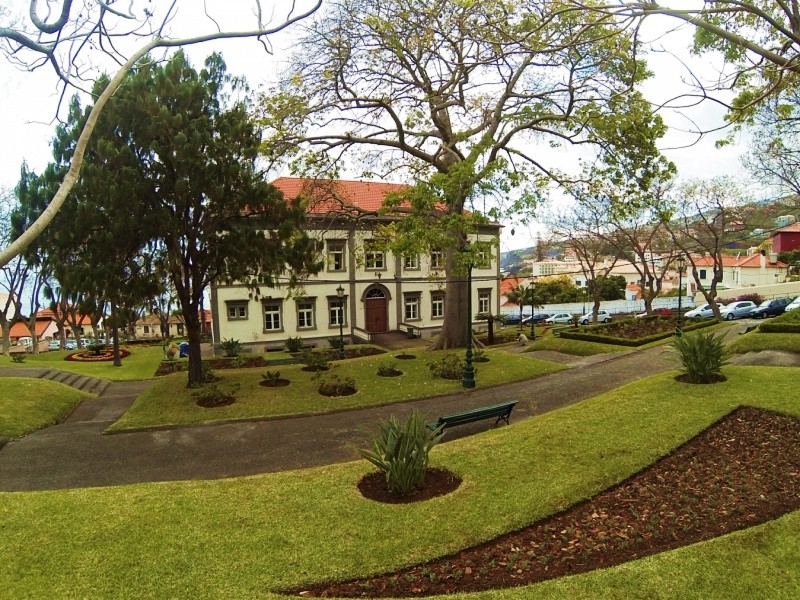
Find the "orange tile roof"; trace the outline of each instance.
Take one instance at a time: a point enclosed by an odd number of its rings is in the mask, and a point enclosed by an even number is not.
[[[525,282],[525,280],[520,278],[514,277],[511,277],[500,280],[500,295],[507,295],[511,293],[518,285]]]
[[[739,257],[723,255],[722,260],[723,267],[760,268],[760,261],[761,257],[758,253],[743,257]],[[711,256],[705,256],[694,259],[695,265],[699,267],[708,266],[713,266],[714,262]],[[767,258],[766,266],[773,268],[784,268],[788,265],[779,261],[773,263],[769,261],[769,257],[765,257]]]
[[[19,322],[13,325],[10,330],[10,338],[30,337],[31,333],[29,328],[25,323]],[[35,328],[37,336],[41,336],[49,325],[51,321],[43,320],[37,320],[35,324]]]
[[[363,211],[374,212],[380,209],[387,194],[407,189],[409,185],[379,182],[344,180],[309,179],[299,178],[281,177],[271,183],[282,192],[287,199],[293,200],[304,195],[309,201],[307,209],[309,213],[322,214],[341,209],[353,208]]]

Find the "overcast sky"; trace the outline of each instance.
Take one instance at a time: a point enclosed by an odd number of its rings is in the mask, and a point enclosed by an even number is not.
[[[49,143],[54,133],[56,108],[59,100],[59,90],[52,72],[45,68],[32,73],[19,70],[0,59],[0,131],[3,137],[0,147],[0,187],[13,188],[18,181],[20,166],[24,159],[38,173],[51,158]],[[707,102],[692,109],[663,111],[662,115],[671,128],[662,145],[665,155],[677,164],[681,178],[710,177],[717,175],[741,175],[742,169],[739,157],[744,151],[744,143],[722,149],[714,148],[714,142],[725,134],[709,135],[689,147],[696,137],[681,131],[690,128],[690,119],[709,130],[722,124],[724,112],[718,105]],[[658,104],[675,95],[688,77],[680,61],[689,60],[694,71],[709,79],[714,77],[716,61],[713,56],[704,56],[702,60],[689,58],[687,50],[691,31],[685,28],[663,38],[659,44],[678,54],[678,59],[665,52],[648,56],[648,62],[657,75],[644,86],[647,97]],[[222,52],[231,73],[245,75],[253,87],[266,83],[286,52],[279,47],[289,43],[278,38],[275,58],[270,58],[254,40],[238,40],[210,43],[191,48],[189,54],[196,67],[214,49]],[[542,227],[509,223],[503,236],[502,250],[532,245]],[[198,24],[187,18],[183,18],[174,25],[186,31],[197,31]],[[644,31],[662,31],[672,23],[654,23]],[[564,150],[564,161],[575,161],[575,154]],[[231,20],[235,11],[229,10],[224,15]],[[225,2],[226,10],[235,3]],[[512,224],[516,235],[509,235]]]

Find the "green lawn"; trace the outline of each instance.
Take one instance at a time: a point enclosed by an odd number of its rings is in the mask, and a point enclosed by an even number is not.
[[[786,351],[800,353],[800,334],[792,333],[762,333],[754,331],[737,338],[727,346],[728,350],[732,353],[741,354],[753,351],[757,352],[767,350]]]
[[[630,348],[618,345],[567,339],[550,335],[538,338],[525,349],[525,352],[533,352],[539,350],[548,350],[561,352],[567,354],[579,356],[586,356],[614,352],[630,351]]]
[[[67,414],[81,401],[91,396],[62,384],[46,380],[11,377],[2,377],[0,381],[0,437],[15,438],[59,422]]]
[[[115,381],[139,380],[152,378],[163,356],[163,349],[159,346],[135,346],[124,347],[132,353],[128,357],[122,358],[122,367],[114,367],[111,361],[105,362],[88,362],[68,361],[64,358],[73,352],[65,350],[44,352],[37,355],[29,354],[23,364],[17,364],[7,357],[0,357],[0,367],[42,367],[58,369],[63,371]]]
[[[432,463],[460,473],[464,483],[452,494],[414,505],[383,505],[366,500],[355,490],[356,481],[371,468],[365,461],[305,470],[225,480],[176,482],[50,492],[0,494],[4,544],[0,544],[4,596],[11,598],[72,597],[113,598],[279,598],[269,592],[313,582],[383,572],[449,553],[527,524],[582,500],[642,469],[740,404],[752,404],[800,415],[800,400],[796,393],[797,370],[769,367],[726,367],[727,382],[710,386],[679,384],[668,374],[655,376],[570,407],[436,447]],[[454,596],[479,599],[648,598],[795,598],[800,583],[800,511],[752,529],[605,570],[521,588]]]
[[[320,382],[313,373],[302,371],[302,365],[280,366],[262,369],[219,370],[215,373],[223,379],[217,385],[223,392],[239,386],[234,404],[212,409],[198,407],[192,390],[186,389],[186,373],[178,373],[163,378],[137,399],[129,410],[109,431],[173,424],[198,423],[211,420],[269,417],[295,414],[328,412],[339,409],[392,403],[430,396],[461,391],[461,382],[434,378],[427,365],[443,353],[420,350],[414,350],[415,360],[396,360],[389,354],[335,362],[330,372],[342,377],[354,377],[359,392],[351,396],[325,397],[316,392]],[[476,379],[478,388],[526,379],[561,370],[565,367],[526,356],[511,354],[502,350],[486,350],[489,362],[476,364]],[[261,375],[268,370],[279,371],[282,377],[291,381],[290,386],[270,388],[260,386]],[[376,376],[378,365],[393,364],[404,373],[401,377],[388,378]]]

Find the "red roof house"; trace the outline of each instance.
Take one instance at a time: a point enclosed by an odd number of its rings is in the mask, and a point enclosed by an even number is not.
[[[795,250],[800,248],[800,223],[796,223],[782,228],[774,232],[772,238],[772,246],[773,252],[778,253]]]

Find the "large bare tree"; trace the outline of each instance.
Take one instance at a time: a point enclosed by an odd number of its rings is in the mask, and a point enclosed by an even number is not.
[[[264,150],[274,161],[292,159],[292,166],[302,174],[335,174],[351,160],[359,162],[364,176],[397,177],[419,184],[404,198],[420,214],[431,215],[428,231],[434,232],[436,221],[442,222],[431,243],[447,247],[446,308],[440,347],[459,346],[466,343],[466,267],[472,258],[460,258],[475,224],[463,216],[474,198],[493,194],[510,214],[529,213],[551,183],[565,180],[564,168],[551,146],[588,146],[610,169],[635,162],[644,176],[651,162],[657,160],[656,140],[663,132],[661,123],[635,88],[649,73],[633,52],[632,33],[619,26],[616,17],[586,11],[563,1],[535,0],[464,2],[453,0],[332,0],[325,11],[306,23],[306,35],[280,86],[263,95],[263,119],[269,134]]]
[[[309,16],[321,6],[322,0],[271,2],[251,0],[252,20],[250,29],[225,29],[218,24],[230,7],[221,2],[217,5],[218,15],[208,10],[209,2],[174,0],[160,3],[111,0],[88,0],[77,2],[70,0],[30,0],[28,14],[15,14],[10,6],[0,7],[0,37],[5,43],[2,47],[7,59],[24,69],[52,68],[66,89],[72,85],[90,90],[93,81],[99,74],[97,67],[106,68],[109,59],[118,66],[118,70],[95,103],[76,145],[71,165],[47,210],[25,232],[0,252],[0,267],[27,248],[51,221],[60,209],[78,178],[87,145],[99,116],[130,70],[141,58],[159,48],[167,49],[231,38],[255,38],[261,41],[266,51],[271,51],[270,37]],[[189,36],[174,35],[172,31],[182,17],[193,17],[198,29]]]

